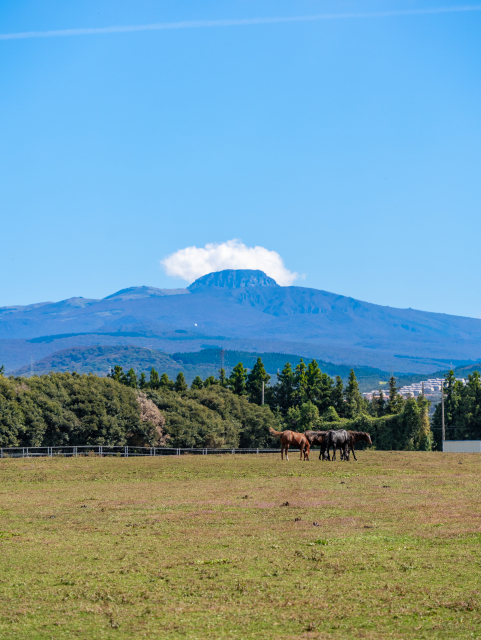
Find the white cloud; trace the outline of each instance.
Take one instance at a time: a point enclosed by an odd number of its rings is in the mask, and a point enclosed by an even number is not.
[[[235,239],[220,244],[210,243],[203,248],[199,248],[194,246],[179,250],[160,261],[168,275],[191,282],[205,274],[226,269],[258,269],[263,271],[269,276],[275,279],[277,283],[284,286],[291,285],[293,281],[300,277],[297,273],[289,271],[284,265],[283,259],[278,253],[260,246],[248,247],[239,240]]]

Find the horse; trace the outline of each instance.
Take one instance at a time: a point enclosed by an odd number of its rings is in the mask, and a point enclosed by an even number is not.
[[[269,431],[271,435],[279,437],[281,442],[281,458],[283,461],[283,454],[285,449],[287,462],[289,460],[288,455],[289,445],[300,449],[300,459],[302,460],[304,454],[304,460],[309,460],[310,446],[309,440],[307,438],[304,434],[295,432],[288,430],[281,432],[276,431],[270,426]]]
[[[320,445],[321,448],[319,456],[319,460],[322,460],[322,457],[325,452],[325,448],[326,436],[328,432],[324,431],[306,431],[304,435],[305,435],[309,442],[310,446],[316,445]]]
[[[325,457],[330,460],[329,452],[331,445],[333,448],[333,455],[332,460],[334,461],[336,458],[337,447],[343,452],[343,459],[349,462],[349,433],[345,430],[330,430],[326,436],[326,444]]]
[[[354,446],[357,442],[364,441],[371,445],[372,445],[372,441],[369,433],[366,432],[348,431],[349,439],[349,447],[353,455],[355,460],[357,461],[354,450]]]

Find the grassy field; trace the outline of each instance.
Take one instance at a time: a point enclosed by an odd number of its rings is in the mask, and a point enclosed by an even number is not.
[[[359,462],[319,462],[314,454],[310,463],[302,463],[294,453],[288,463],[273,455],[188,456],[153,458],[0,459],[0,639],[99,638],[197,638],[201,639],[348,638],[481,638],[481,456],[470,454],[359,452]]]

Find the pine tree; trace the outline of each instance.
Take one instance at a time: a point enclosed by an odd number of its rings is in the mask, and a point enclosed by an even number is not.
[[[345,417],[346,405],[344,401],[344,387],[342,379],[340,376],[336,376],[336,384],[331,393],[331,397],[330,399],[331,405],[336,411],[340,418]]]
[[[154,390],[156,390],[160,388],[160,380],[158,372],[152,367],[150,373],[149,383],[149,387]]]
[[[123,367],[119,366],[120,365],[115,365],[113,370],[108,374],[107,373],[107,377],[111,378],[120,383],[122,383],[123,379],[125,375],[123,371]]]
[[[305,375],[306,377],[306,384],[305,389],[308,400],[316,404],[318,404],[321,395],[322,373],[317,362],[314,358],[308,365]]]
[[[386,409],[386,404],[383,391],[381,389],[380,392],[378,403],[378,414],[377,412],[378,417],[381,417],[385,415]]]
[[[345,392],[345,416],[350,419],[354,418],[360,414],[364,407],[364,402],[359,390],[359,386],[353,369],[351,369],[348,379],[348,383]]]
[[[394,376],[391,376],[389,383],[389,399],[386,406],[385,412],[389,415],[394,415],[402,413],[404,406],[404,400],[402,396],[398,394],[398,390],[396,386],[396,380]]]
[[[174,388],[174,382],[170,379],[166,373],[163,373],[159,381],[159,386],[158,388],[165,390],[173,390]]]
[[[294,374],[294,382],[295,386],[294,403],[298,406],[309,400],[308,393],[308,387],[307,368],[302,358],[301,358],[299,363],[296,367]]]
[[[144,372],[142,372],[140,376],[139,383],[139,387],[140,389],[144,389],[148,387],[148,383],[146,379],[146,376]]]
[[[199,377],[201,376],[196,376],[193,381],[191,385],[191,389],[202,389],[204,385],[202,379]]]
[[[174,391],[178,392],[179,393],[183,393],[188,390],[188,386],[185,380],[184,374],[180,371],[177,376],[176,380],[174,384]]]
[[[235,394],[240,395],[246,395],[246,385],[247,371],[240,361],[233,369],[231,374],[228,380],[228,386]]]
[[[288,410],[294,403],[295,385],[294,374],[291,365],[288,361],[284,367],[281,373],[278,374],[277,379],[277,383],[274,388],[273,403],[279,407],[280,411],[283,416],[287,415]]]
[[[133,368],[130,368],[128,372],[122,377],[121,381],[124,385],[135,389],[139,387],[138,386],[137,376]]]
[[[226,387],[228,383],[226,376],[225,369],[222,367],[219,371],[219,382],[222,387]]]
[[[4,376],[5,370],[5,366],[3,365],[1,366],[0,367],[0,377],[3,376]]]
[[[214,376],[210,376],[206,378],[203,384],[204,387],[207,388],[213,385],[217,385],[220,383],[219,382]]]
[[[263,381],[266,389],[271,377],[265,370],[261,357],[258,357],[256,362],[247,377],[246,388],[247,394],[248,392],[250,402],[260,405],[262,401],[262,385]]]

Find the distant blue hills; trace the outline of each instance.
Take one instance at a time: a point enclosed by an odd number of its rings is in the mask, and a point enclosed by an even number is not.
[[[49,302],[22,306],[0,308],[0,364],[4,363],[9,372],[61,350],[73,347],[131,345],[159,350],[165,353],[196,352],[203,348],[222,347],[231,351],[272,352],[301,355],[339,364],[367,366],[389,371],[422,373],[477,361],[481,358],[481,320],[422,311],[381,306],[320,290],[297,286],[281,287],[261,270],[227,270],[204,275],[186,289],[161,289],[143,286],[124,289],[101,300],[76,297],[56,303]]]

